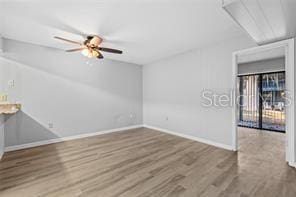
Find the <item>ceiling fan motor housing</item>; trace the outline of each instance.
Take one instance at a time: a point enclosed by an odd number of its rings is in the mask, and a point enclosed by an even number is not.
[[[98,37],[99,36],[95,36],[89,35],[91,36],[87,36],[87,39],[84,43],[84,44],[89,46],[92,47],[98,47],[102,42],[102,38]]]

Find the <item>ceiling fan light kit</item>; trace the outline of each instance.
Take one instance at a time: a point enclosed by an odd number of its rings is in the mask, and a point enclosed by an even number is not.
[[[82,50],[81,53],[83,55],[87,57],[88,57],[90,52],[88,52],[90,51],[86,48]]]
[[[86,48],[82,50],[81,53],[83,55],[89,58],[97,57],[96,58],[100,55],[99,54],[97,51],[93,50],[91,51],[90,49]]]
[[[82,43],[81,43],[67,39],[60,37],[56,36],[53,38],[60,40],[74,44],[77,44],[81,46],[80,48],[74,49],[66,50],[66,52],[72,52],[81,51],[81,54],[89,58],[95,58],[102,59],[104,58],[100,51],[108,52],[111,53],[122,54],[122,51],[120,50],[102,47],[100,47],[98,46],[102,43],[103,39],[98,36],[94,35],[87,36],[87,39]]]

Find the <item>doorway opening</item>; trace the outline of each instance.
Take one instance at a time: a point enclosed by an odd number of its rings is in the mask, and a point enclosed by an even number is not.
[[[232,144],[233,150],[238,151],[238,141],[239,137],[238,133],[241,128],[249,129],[238,125],[246,124],[245,126],[253,127],[261,133],[265,133],[282,135],[284,138],[284,143],[285,159],[290,166],[296,167],[296,146],[295,141],[296,137],[295,124],[295,80],[294,39],[289,39],[270,44],[265,45],[239,51],[233,53],[233,79],[232,83],[234,91],[235,104],[232,110]],[[285,67],[280,69],[276,67],[279,64],[274,64],[275,67],[271,66],[265,67],[266,64],[261,64],[262,68],[256,64],[251,64],[251,62],[256,62],[269,59],[269,60],[281,57]],[[242,100],[239,96],[240,94],[244,94],[244,91],[258,92],[254,95],[258,99]],[[239,105],[242,103],[249,103],[249,108],[242,107]],[[248,86],[249,89],[241,90],[239,88],[241,82],[241,87]],[[284,131],[286,133],[277,132],[261,131],[266,130]],[[250,65],[254,69],[250,72],[245,69],[250,69]],[[246,63],[244,67],[239,67],[241,63]],[[285,102],[282,101],[284,94],[285,96]],[[263,98],[258,97],[260,92]],[[250,107],[255,106],[255,110]],[[243,80],[239,80],[241,76]]]
[[[280,132],[285,132],[285,72],[284,71],[280,72],[266,73],[243,75],[238,75],[239,97],[239,111],[238,126]]]

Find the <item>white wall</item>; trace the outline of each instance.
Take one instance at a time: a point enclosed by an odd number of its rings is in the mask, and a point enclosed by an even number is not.
[[[250,39],[243,37],[238,37],[202,49],[198,49],[187,53],[172,57],[166,59],[143,67],[143,84],[144,106],[143,110],[144,114],[144,124],[151,126],[157,127],[208,140],[231,146],[232,112],[230,107],[213,107],[207,108],[202,106],[201,94],[203,90],[211,90],[220,93],[229,93],[231,89],[232,73],[232,52],[238,50],[255,46],[255,44]]]
[[[4,89],[9,95],[9,100],[13,102],[18,101],[22,103],[22,111],[12,116],[6,117],[5,128],[5,146],[17,145],[55,138],[64,137],[135,125],[142,124],[142,67],[138,65],[108,60],[92,60],[92,66],[85,64],[89,59],[82,56],[78,53],[68,53],[54,49],[46,48],[34,45],[8,40],[4,40],[5,57],[11,60],[0,59],[0,63],[2,71],[5,75],[3,81]],[[8,87],[7,80],[15,80],[15,87]],[[49,128],[49,123],[53,123],[53,128]]]
[[[5,75],[2,81],[3,88],[9,95],[10,102],[18,101],[23,104],[22,111],[16,115],[6,118],[5,134],[6,146],[18,145],[37,141],[105,130],[134,125],[142,124],[142,113],[144,114],[144,124],[158,127],[210,140],[231,146],[231,108],[206,108],[201,105],[201,92],[205,89],[210,89],[220,93],[229,92],[231,85],[231,56],[233,51],[254,46],[253,42],[246,38],[240,37],[201,49],[196,50],[160,61],[143,67],[143,90],[142,86],[142,66],[107,60],[92,62],[92,66],[85,64],[88,59],[74,53],[69,54],[65,52],[10,40],[4,40],[5,57],[11,60],[0,59],[0,67]],[[15,87],[8,87],[7,80],[15,79]],[[53,123],[53,129],[48,128],[48,123]],[[144,111],[142,112],[142,103]]]
[[[256,74],[261,73],[276,72],[281,71],[285,71],[285,58],[283,57],[281,58],[277,58],[265,60],[258,61],[254,62],[238,64],[238,74],[241,75]]]

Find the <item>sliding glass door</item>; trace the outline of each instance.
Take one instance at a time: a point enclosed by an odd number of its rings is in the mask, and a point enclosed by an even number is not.
[[[239,91],[240,95],[239,99],[240,103],[239,112],[239,120],[238,125],[247,127],[277,131],[285,132],[285,105],[284,101],[285,83],[285,72],[278,72],[276,73],[271,73],[251,75],[239,76]]]

